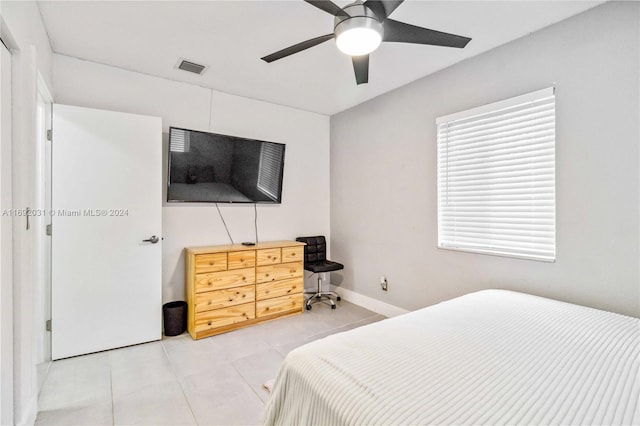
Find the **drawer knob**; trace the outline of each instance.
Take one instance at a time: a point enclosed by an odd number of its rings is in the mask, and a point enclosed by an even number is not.
[[[269,277],[270,275],[268,273],[264,276]]]
[[[210,264],[208,265],[212,265],[212,266],[216,263],[212,261],[208,263]]]
[[[210,321],[208,321],[208,325],[211,326],[212,324],[212,322]]]
[[[232,302],[233,300],[233,298],[229,298],[229,302]]]
[[[246,298],[246,294],[243,294],[242,297],[245,298]]]
[[[245,281],[246,281],[246,277],[243,277],[242,280]]]

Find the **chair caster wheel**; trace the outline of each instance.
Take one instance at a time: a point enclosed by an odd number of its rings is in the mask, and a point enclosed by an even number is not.
[[[308,305],[304,305],[306,306],[306,310],[311,310],[312,308],[312,306],[307,304]]]
[[[341,297],[339,295],[336,300],[339,301],[341,301]]]
[[[331,309],[336,309],[336,305],[331,305]]]

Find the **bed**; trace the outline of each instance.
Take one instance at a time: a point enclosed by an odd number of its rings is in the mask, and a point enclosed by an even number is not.
[[[265,423],[269,425],[476,424],[640,424],[639,383],[640,319],[520,293],[501,290],[484,290],[406,314],[319,340],[290,351],[277,376],[265,414]]]

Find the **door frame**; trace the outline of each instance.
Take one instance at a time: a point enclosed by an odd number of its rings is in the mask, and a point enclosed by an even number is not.
[[[40,72],[38,70],[37,93],[38,98],[37,103],[38,113],[36,127],[36,164],[35,211],[41,213],[32,218],[34,223],[36,258],[35,284],[34,295],[38,303],[34,307],[37,320],[35,324],[35,332],[37,380],[37,388],[39,392],[46,376],[51,360],[51,331],[47,330],[45,325],[51,318],[51,237],[46,233],[47,225],[51,224],[51,192],[51,142],[47,133],[52,130],[52,111],[53,97]]]
[[[13,246],[11,242],[6,249],[8,253],[3,252],[2,257],[8,256],[9,260],[4,266],[9,271],[1,271],[5,279],[0,277],[0,368],[3,373],[0,380],[0,424],[14,424],[14,377],[13,354],[14,350],[13,319]],[[0,130],[8,127],[10,137],[12,126],[12,115],[11,82],[11,63],[9,67],[9,87],[4,87],[0,82],[0,99],[8,100],[9,107],[7,115],[0,104]],[[8,166],[8,171],[0,168],[0,173],[7,177],[8,182],[0,182],[0,192],[8,191],[7,199],[12,200],[12,168]],[[2,158],[8,158],[11,166],[12,136],[7,142],[0,139]],[[2,240],[6,241],[7,236],[12,242],[13,229],[13,219],[10,218],[8,227],[2,227]],[[7,50],[11,62],[11,50],[2,41],[0,48]],[[10,95],[7,96],[3,91],[8,91]],[[11,208],[12,204],[3,207]],[[4,24],[2,20],[0,16],[0,24]]]

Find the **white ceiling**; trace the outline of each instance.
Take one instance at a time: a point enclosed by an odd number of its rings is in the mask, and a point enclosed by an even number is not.
[[[338,51],[333,40],[268,65],[259,58],[291,45],[333,31],[333,17],[301,0],[277,1],[234,1],[122,1],[40,1],[39,6],[54,52],[174,80],[186,82],[230,93],[329,115],[336,113],[463,60],[562,20],[602,3],[602,1],[429,1],[406,0],[392,15],[393,19],[441,31],[467,36],[473,39],[465,49],[394,43],[385,43],[370,56],[369,84],[356,86],[350,58]],[[208,70],[200,76],[176,69],[179,57],[209,66]],[[335,1],[341,7],[350,1]]]

